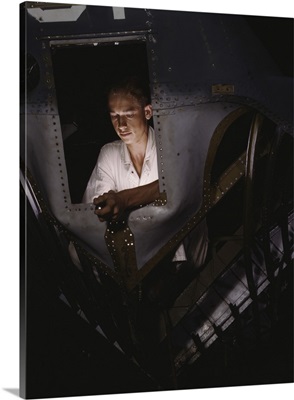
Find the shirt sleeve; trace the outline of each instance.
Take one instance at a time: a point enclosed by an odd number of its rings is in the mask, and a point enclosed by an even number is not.
[[[86,188],[82,201],[84,203],[92,203],[94,198],[99,196],[108,191],[112,190],[116,191],[116,186],[113,173],[113,164],[112,155],[111,146],[105,145],[101,150],[96,164],[91,175]]]

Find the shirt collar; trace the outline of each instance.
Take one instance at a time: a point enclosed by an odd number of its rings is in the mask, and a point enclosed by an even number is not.
[[[147,143],[144,162],[145,161],[149,161],[153,149],[155,145],[155,135],[153,127],[149,127]],[[122,143],[122,147],[121,154],[122,160],[125,165],[131,165],[132,163],[129,151],[128,150],[127,146],[123,141]]]

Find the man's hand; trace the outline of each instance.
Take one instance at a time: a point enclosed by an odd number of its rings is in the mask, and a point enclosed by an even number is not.
[[[98,217],[101,222],[116,220],[120,218],[123,214],[127,207],[127,203],[122,192],[109,191],[109,192],[103,194],[93,200],[93,204],[95,205],[95,210],[94,212]]]
[[[130,210],[151,203],[160,198],[159,185],[158,180],[151,183],[137,187],[123,190],[118,192],[110,191],[101,195],[93,200],[93,204],[95,205],[95,213],[98,217],[100,221],[110,221],[119,219],[123,215],[126,210]]]

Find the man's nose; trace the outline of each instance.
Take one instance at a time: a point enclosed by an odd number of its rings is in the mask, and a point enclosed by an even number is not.
[[[127,125],[126,117],[124,116],[118,116],[118,126],[119,128],[126,127]]]

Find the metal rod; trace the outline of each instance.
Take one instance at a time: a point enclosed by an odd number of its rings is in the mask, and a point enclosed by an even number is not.
[[[253,199],[254,193],[253,189],[254,173],[257,138],[264,118],[259,114],[257,112],[253,118],[250,130],[246,155],[245,174],[245,185],[243,219],[244,235],[243,239],[244,243],[244,250],[245,269],[249,292],[253,301],[252,305],[253,309],[253,316],[258,337],[260,333],[259,312],[258,308],[257,291],[254,280],[253,271],[252,255],[253,239],[253,218]]]

